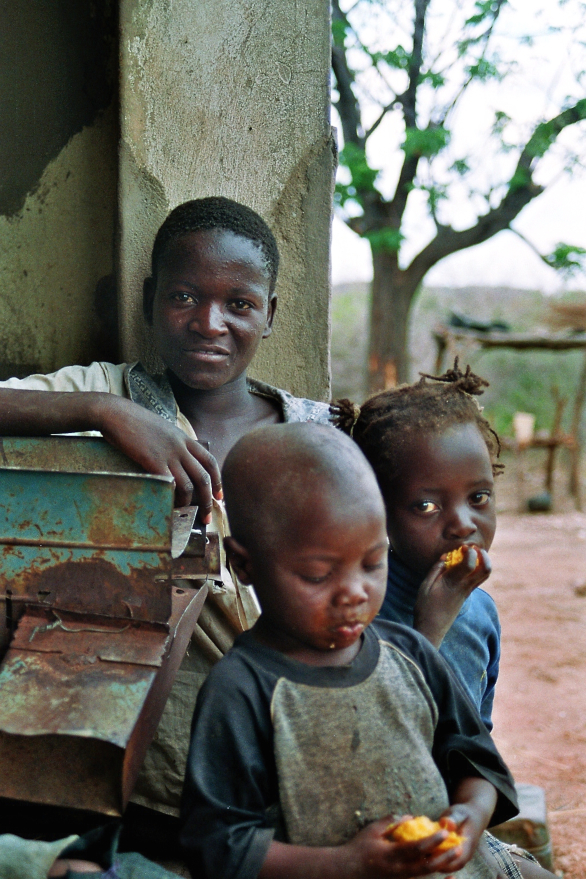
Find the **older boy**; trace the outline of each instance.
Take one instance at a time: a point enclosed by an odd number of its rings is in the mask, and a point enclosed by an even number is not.
[[[403,879],[439,872],[479,879],[496,875],[476,847],[487,824],[500,821],[516,812],[513,783],[480,718],[435,650],[417,633],[393,623],[370,625],[380,608],[386,589],[387,535],[383,502],[372,470],[351,440],[324,427],[300,424],[262,428],[241,439],[224,462],[223,478],[232,536],[225,540],[231,560],[242,582],[254,584],[261,606],[261,617],[211,673],[198,697],[185,785],[182,840],[193,876],[228,879],[399,877]],[[449,818],[466,840],[447,852],[437,852],[446,830],[420,842],[392,843],[383,833],[393,816],[408,813]]]
[[[150,472],[175,476],[177,505],[199,503],[205,521],[224,534],[219,466],[235,441],[256,426],[284,421],[328,421],[328,405],[292,397],[286,392],[247,378],[246,371],[261,341],[270,334],[277,302],[275,287],[280,253],[269,227],[254,211],[229,199],[214,197],[188,202],[174,209],[158,231],[152,254],[152,274],[144,284],[144,314],[166,369],[165,374],[151,377],[141,364],[95,363],[88,367],[68,366],[53,374],[0,383],[0,436],[97,431]],[[222,584],[213,584],[141,775],[133,800],[150,811],[141,815],[141,828],[153,809],[177,817],[196,692],[213,664],[228,650],[236,635],[251,625],[259,614],[250,590],[233,581],[225,569]],[[173,822],[162,828],[173,850]],[[147,841],[155,838],[156,826],[146,833]],[[197,440],[209,443],[209,453]]]

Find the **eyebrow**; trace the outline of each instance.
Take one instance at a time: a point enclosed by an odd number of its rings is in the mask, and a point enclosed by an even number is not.
[[[418,496],[424,494],[442,494],[446,489],[439,486],[431,487],[427,487],[416,487],[408,492],[408,496]],[[489,484],[493,486],[495,481],[493,476],[487,477],[466,484],[467,489],[471,489]]]

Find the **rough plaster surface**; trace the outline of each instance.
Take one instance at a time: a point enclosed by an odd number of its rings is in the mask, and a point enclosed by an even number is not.
[[[2,109],[2,135],[0,139],[0,214],[14,215],[22,209],[27,196],[36,186],[48,163],[60,153],[72,136],[93,123],[97,115],[112,103],[117,81],[117,41],[118,21],[116,0],[101,0],[91,3],[74,0],[35,0],[0,0],[0,105]]]
[[[51,371],[65,364],[89,362],[100,354],[96,349],[97,320],[94,308],[94,291],[99,279],[113,271],[113,234],[116,206],[116,151],[117,123],[114,110],[99,116],[95,123],[74,136],[54,160],[48,164],[35,191],[27,197],[23,209],[12,217],[0,216],[0,378],[12,374],[25,374],[34,370]]]
[[[300,394],[325,398],[329,390],[329,244],[333,155],[329,118],[329,5],[326,0],[168,0],[121,0],[120,63],[121,67],[120,256],[121,323],[124,357],[148,356],[149,342],[142,329],[140,293],[148,265],[150,247],[159,224],[170,209],[189,198],[220,194],[245,202],[264,216],[275,232],[283,260],[277,291],[280,299],[276,329],[256,359],[254,374]]]

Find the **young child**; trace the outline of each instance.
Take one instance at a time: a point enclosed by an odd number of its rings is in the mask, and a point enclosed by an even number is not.
[[[462,374],[457,359],[453,370],[437,378],[424,375],[418,383],[384,391],[366,401],[360,408],[343,400],[334,407],[336,425],[350,434],[374,468],[385,502],[390,543],[388,583],[380,617],[413,626],[430,640],[448,661],[480,713],[488,729],[493,729],[491,716],[500,655],[500,625],[494,600],[477,586],[488,578],[491,570],[488,554],[496,529],[494,477],[503,467],[497,463],[500,447],[498,437],[484,417],[475,398],[488,383],[468,370]],[[463,560],[446,571],[445,555],[464,545]]]
[[[262,607],[259,620],[214,668],[200,692],[195,713],[184,793],[182,841],[193,877],[259,879],[409,877],[458,871],[462,879],[494,877],[497,873],[476,847],[486,826],[516,813],[513,782],[478,714],[439,655],[423,637],[402,625],[374,621],[385,596],[388,542],[383,501],[372,470],[350,439],[326,426],[296,424],[260,428],[236,443],[223,466],[223,482],[232,536],[225,540],[229,555],[241,581],[253,584]],[[407,813],[445,819],[446,828],[421,842],[392,842],[385,834],[389,824]],[[438,846],[454,828],[466,838],[459,846],[440,853]]]

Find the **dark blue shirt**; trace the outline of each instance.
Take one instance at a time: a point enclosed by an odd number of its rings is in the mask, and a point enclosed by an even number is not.
[[[495,687],[498,675],[500,655],[500,625],[496,606],[490,595],[477,587],[465,601],[459,614],[442,642],[439,651],[450,665],[479,712],[488,730],[492,729],[492,711]],[[386,595],[378,617],[382,619],[402,623],[413,628],[413,612],[419,588],[422,581],[421,576],[405,566],[391,551],[389,555],[389,570]]]

